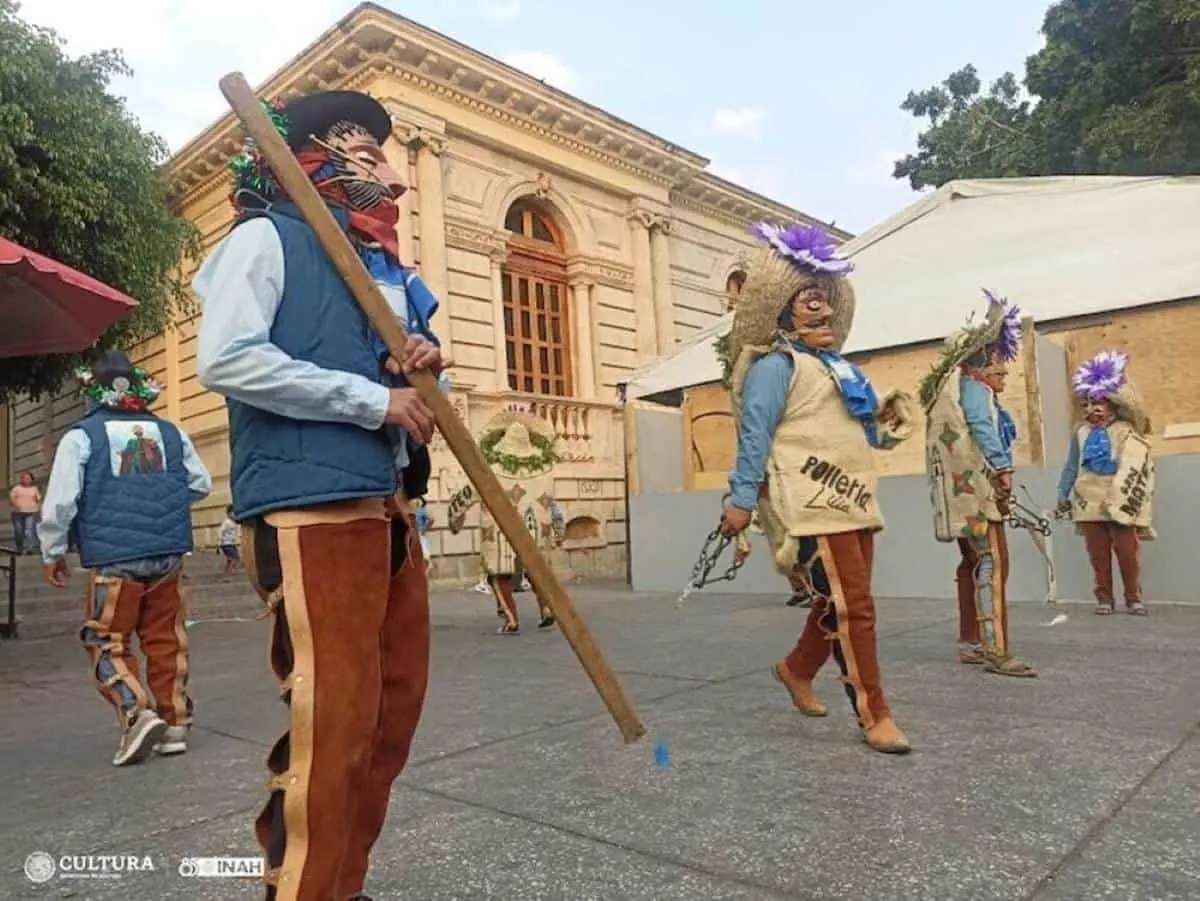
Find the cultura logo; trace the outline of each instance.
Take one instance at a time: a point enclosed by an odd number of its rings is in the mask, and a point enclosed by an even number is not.
[[[47,882],[54,877],[56,870],[56,865],[52,856],[46,852],[38,851],[28,855],[24,864],[24,872],[30,881],[38,884]]]

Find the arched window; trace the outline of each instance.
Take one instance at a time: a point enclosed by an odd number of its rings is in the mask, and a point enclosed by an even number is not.
[[[729,275],[726,282],[726,306],[727,310],[731,309],[734,303],[740,295],[746,279],[746,274],[738,269]]]
[[[509,387],[518,391],[557,396],[569,396],[573,393],[566,260],[561,232],[545,208],[531,197],[515,201],[505,217],[505,228],[512,232],[506,262],[502,270],[502,296],[505,331],[505,346]]]

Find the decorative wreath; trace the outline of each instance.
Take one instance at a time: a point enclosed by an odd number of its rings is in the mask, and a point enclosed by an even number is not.
[[[76,372],[83,394],[95,403],[110,409],[121,410],[133,412],[143,410],[157,399],[161,393],[162,386],[142,367],[133,367],[130,379],[120,376],[113,379],[111,385],[104,385],[98,382],[89,368],[81,368]]]

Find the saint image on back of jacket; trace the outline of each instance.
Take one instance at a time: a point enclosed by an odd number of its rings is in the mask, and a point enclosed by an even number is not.
[[[407,499],[425,494],[434,417],[404,376],[421,369],[439,376],[444,363],[428,322],[438,302],[399,257],[396,200],[407,188],[381,149],[392,129],[389,113],[373,98],[351,90],[307,94],[270,107],[269,114],[410,335],[402,360],[393,360],[303,217],[249,140],[234,162],[237,223],[204,263],[193,282],[204,311],[198,339],[197,374],[202,385],[226,397],[229,414],[232,500],[248,577],[275,617],[270,660],[290,716],[290,728],[267,756],[269,798],[255,825],[266,859],[266,898],[293,901],[363,898],[370,854],[385,822],[392,785],[406,764],[427,687],[430,637],[427,571]]]
[[[1006,591],[1009,561],[1005,523],[1012,491],[1013,466],[1012,448],[1017,436],[1016,424],[999,399],[1007,378],[1009,364],[1019,356],[1022,329],[1019,308],[985,290],[989,310],[981,323],[966,325],[947,336],[941,356],[921,384],[919,394],[926,413],[926,460],[937,541],[958,543],[961,557],[956,574],[959,615],[959,658],[962,663],[982,665],[986,672],[1017,677],[1035,677],[1036,670],[1010,653]]]
[[[1084,540],[1095,581],[1096,614],[1111,614],[1115,608],[1113,576],[1114,554],[1120,571],[1127,613],[1146,616],[1141,593],[1140,542],[1154,539],[1152,507],[1155,484],[1155,468],[1148,438],[1150,423],[1138,394],[1128,377],[1128,355],[1109,349],[1084,362],[1073,375],[1073,388],[1083,407],[1084,421],[1072,435],[1058,488],[1059,512],[1070,513]]]
[[[812,680],[832,654],[838,666],[863,739],[873,750],[906,754],[911,745],[894,720],[884,695],[878,660],[872,578],[875,534],[883,528],[876,492],[878,477],[873,449],[889,450],[911,433],[912,400],[895,391],[880,399],[864,373],[839,354],[854,317],[854,294],[847,277],[852,264],[836,257],[834,241],[819,227],[783,228],[762,224],[755,231],[765,244],[751,263],[736,306],[729,347],[732,364],[732,402],[738,425],[737,461],[730,480],[732,502],[721,517],[724,534],[737,535],[749,527],[755,507],[773,550],[777,569],[786,577],[807,572],[814,600],[804,629],[791,653],[772,670],[787,689],[795,707],[808,716],[826,716],[827,710],[812,691]]]

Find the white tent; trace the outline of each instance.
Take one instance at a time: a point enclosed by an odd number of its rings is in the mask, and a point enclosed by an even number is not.
[[[1039,323],[1200,296],[1200,177],[1121,177],[1089,176],[953,181],[842,246],[842,253],[857,264],[853,276],[859,308],[845,351],[851,353],[939,340],[974,310],[983,310],[982,287],[1009,298]],[[627,385],[626,396],[632,399],[721,379],[722,372],[713,341],[727,330],[732,317],[727,315],[680,345],[673,354],[638,370]]]

